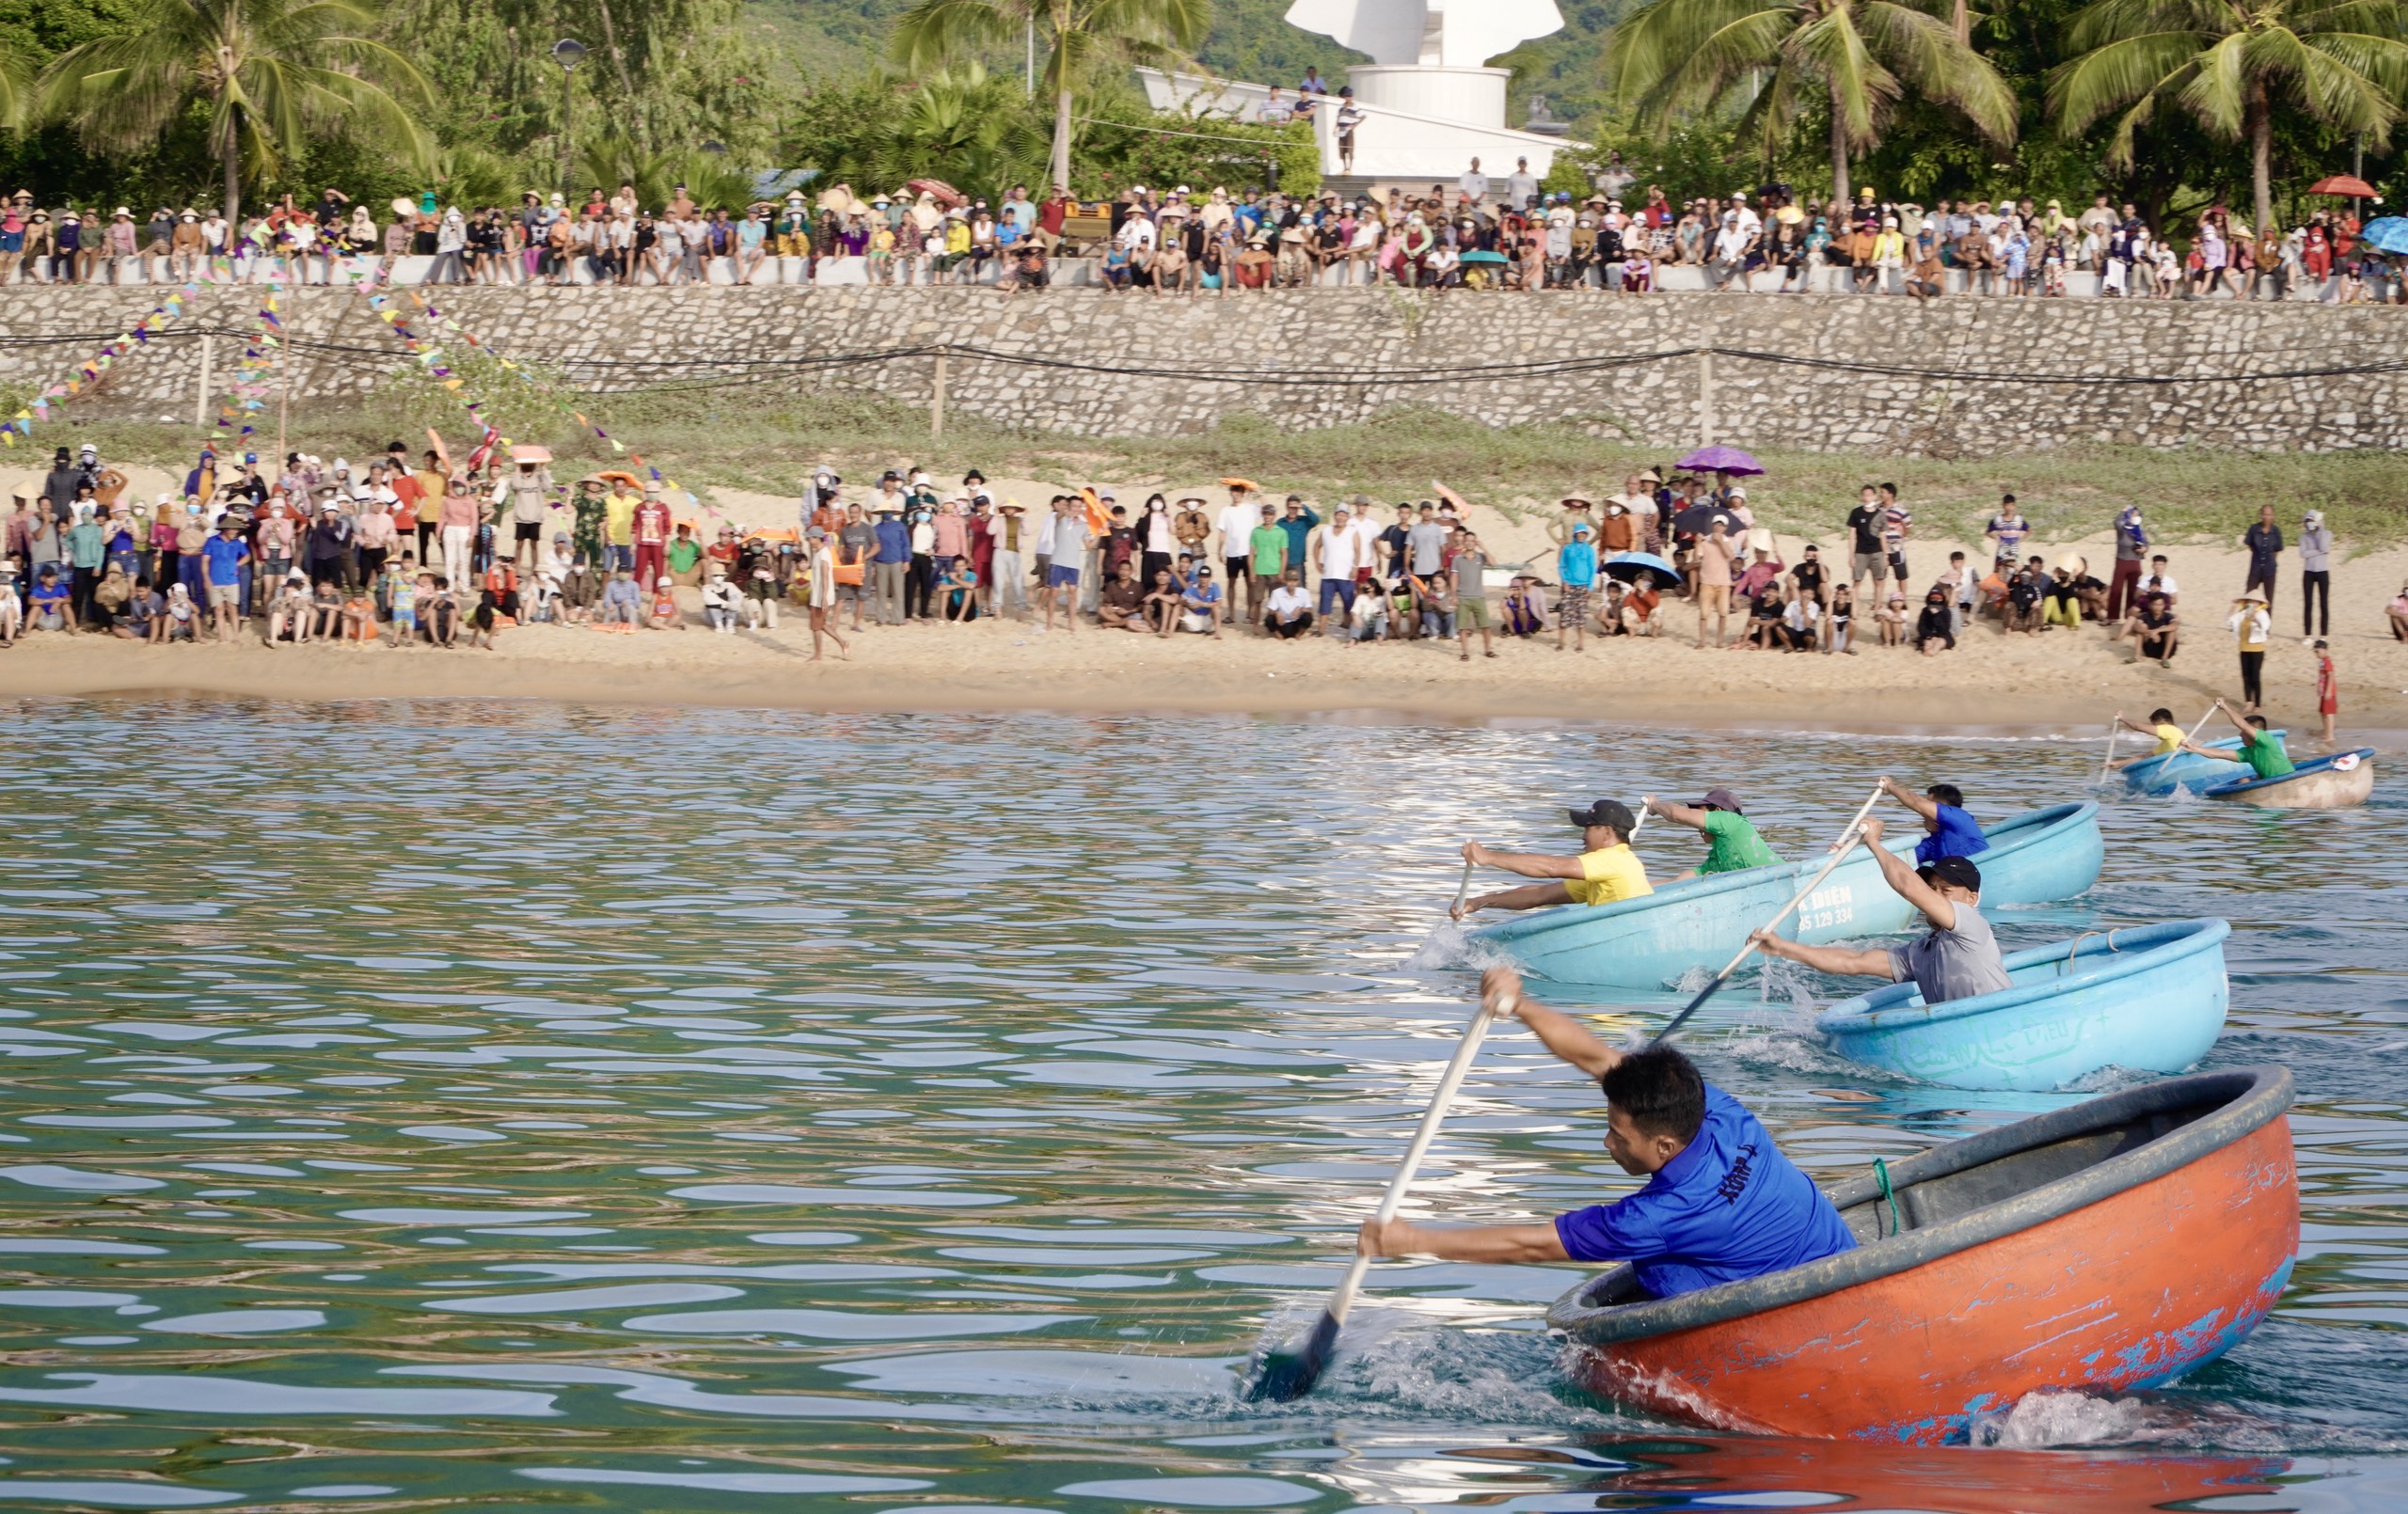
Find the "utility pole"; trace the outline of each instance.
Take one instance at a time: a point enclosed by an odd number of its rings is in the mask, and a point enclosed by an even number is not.
[[[947,355],[942,348],[935,356],[931,405],[931,422],[930,438],[932,442],[942,441],[946,393],[947,367]]]
[[[197,428],[205,428],[208,422],[207,408],[213,382],[214,353],[214,334],[204,333],[201,339],[198,378],[195,405],[195,423]]]
[[[560,150],[560,187],[564,199],[572,193],[574,70],[584,58],[588,50],[583,43],[568,39],[557,40],[550,51],[551,57],[563,70],[563,118]]]

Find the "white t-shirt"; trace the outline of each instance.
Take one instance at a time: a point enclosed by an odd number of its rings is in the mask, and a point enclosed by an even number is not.
[[[1302,588],[1284,585],[1273,591],[1269,598],[1269,607],[1274,615],[1283,619],[1301,613],[1308,613],[1312,607],[1312,599]]]
[[[1143,214],[1131,214],[1123,224],[1118,235],[1122,245],[1132,252],[1154,246],[1157,231],[1153,222]]]
[[[1259,519],[1259,508],[1240,503],[1232,503],[1224,507],[1217,519],[1217,526],[1221,538],[1221,551],[1224,558],[1233,559],[1250,556],[1251,534]]]
[[[1320,576],[1325,579],[1351,579],[1360,560],[1360,537],[1351,521],[1343,529],[1333,524],[1321,531]]]
[[[1465,172],[1459,180],[1459,189],[1466,199],[1474,203],[1483,202],[1489,192],[1489,181],[1486,175],[1477,170]]]

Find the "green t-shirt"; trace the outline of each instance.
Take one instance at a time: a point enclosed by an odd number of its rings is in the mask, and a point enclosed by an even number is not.
[[[1777,864],[1782,860],[1765,844],[1751,822],[1742,815],[1724,811],[1711,811],[1705,815],[1701,828],[1709,840],[1707,858],[1700,869],[1701,874],[1712,874]]]
[[[701,544],[690,539],[673,539],[670,544],[667,553],[667,560],[672,573],[683,573],[692,570],[704,553]]]
[[[2284,751],[2281,738],[2270,731],[2253,731],[2246,737],[2242,753],[2258,779],[2266,779],[2286,776],[2295,771],[2295,765]]]
[[[1250,570],[1254,575],[1276,579],[1284,571],[1285,558],[1290,543],[1289,534],[1276,526],[1258,526],[1250,534],[1249,542],[1251,552]]]

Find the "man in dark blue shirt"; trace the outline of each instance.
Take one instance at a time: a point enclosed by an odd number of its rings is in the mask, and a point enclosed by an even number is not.
[[[1883,792],[1912,810],[1922,819],[1926,834],[1917,845],[1914,856],[1918,866],[1928,866],[1943,857],[1976,855],[1987,850],[1988,844],[1980,827],[1963,806],[1962,791],[1951,784],[1934,784],[1918,796],[1886,776],[1879,781]]]
[[[901,624],[905,617],[905,576],[912,559],[910,529],[899,518],[898,507],[889,505],[882,494],[877,502],[878,518],[874,530],[874,549],[869,560],[874,595],[874,613],[881,624]]]
[[[1484,1263],[1632,1261],[1641,1285],[1659,1298],[1786,1270],[1854,1248],[1855,1239],[1822,1191],[1780,1152],[1764,1128],[1742,1105],[1704,1081],[1686,1055],[1666,1046],[1624,1052],[1608,1048],[1578,1021],[1524,997],[1518,973],[1497,967],[1483,974],[1483,995],[1493,1010],[1511,1009],[1558,1056],[1598,1080],[1608,1103],[1606,1151],[1625,1173],[1648,1178],[1643,1187],[1617,1201],[1563,1213],[1548,1223],[1455,1227],[1367,1221],[1358,1236],[1358,1249],[1373,1257],[1421,1254]]]

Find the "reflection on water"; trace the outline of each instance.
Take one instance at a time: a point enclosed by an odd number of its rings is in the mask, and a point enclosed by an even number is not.
[[[1877,768],[1960,783],[1988,816],[2065,797],[2096,756],[2046,743],[1889,742],[1048,716],[845,717],[424,704],[324,708],[114,704],[19,709],[6,781],[21,841],[0,963],[10,1097],[0,1128],[0,1501],[63,1507],[534,1506],[619,1509],[1505,1508],[2380,1509],[2408,1497],[2398,1403],[2408,1319],[2407,1042],[2396,808],[2297,816],[2166,803],[2111,803],[2106,882],[2085,900],[2002,917],[2010,948],[2089,927],[2209,913],[2233,918],[2234,1024],[2210,1065],[2280,1060],[2298,1072],[2305,1254],[2284,1306],[2238,1354],[2177,1390],[2119,1401],[2057,1395],[1984,1423],[1981,1448],[1929,1452],[1701,1435],[1585,1398],[1564,1386],[1539,1319],[1573,1269],[1380,1266],[1323,1391],[1292,1407],[1242,1405],[1232,1388],[1258,1339],[1317,1308],[1463,1023],[1467,975],[1439,925],[1460,839],[1557,845],[1565,800],[1736,783],[1777,843],[1803,852]],[[1805,1033],[1818,984],[1784,970],[1728,990],[1693,1049],[1827,1179],[2068,1098],[1944,1092],[1864,1072]],[[1620,1190],[1592,1093],[1511,1032],[1486,1049],[1417,1191],[1424,1214],[1521,1221]],[[1628,1034],[1657,1021],[1673,995],[1559,994]],[[1659,874],[1692,860],[1678,836],[1648,836]]]

